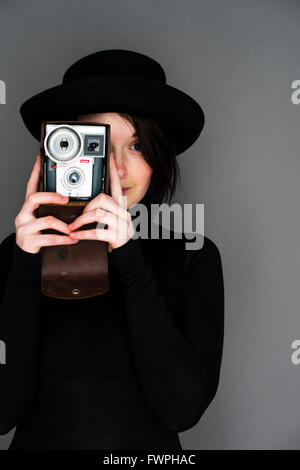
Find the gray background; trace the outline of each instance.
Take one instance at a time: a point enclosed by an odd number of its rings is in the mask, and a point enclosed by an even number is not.
[[[205,234],[214,240],[221,252],[225,284],[225,342],[220,384],[216,397],[196,426],[180,435],[183,449],[300,449],[299,377],[300,367],[291,363],[291,342],[300,338],[299,294],[300,264],[299,235],[299,202],[298,181],[300,173],[299,142],[300,107],[291,103],[291,82],[299,78],[300,6],[298,1],[276,0],[191,0],[187,1],[169,0],[51,1],[2,1],[0,9],[0,47],[1,67],[0,78],[7,84],[7,103],[0,106],[1,168],[0,194],[2,211],[1,239],[14,231],[14,219],[23,204],[26,186],[39,146],[26,129],[19,114],[20,104],[30,96],[61,82],[64,70],[80,57],[101,49],[120,48],[136,50],[151,56],[160,62],[166,70],[168,83],[185,91],[201,103],[206,115],[206,126],[200,138],[188,151],[178,157],[182,173],[182,185],[177,191],[174,202],[205,204]],[[0,447],[7,448],[13,432],[0,437]]]

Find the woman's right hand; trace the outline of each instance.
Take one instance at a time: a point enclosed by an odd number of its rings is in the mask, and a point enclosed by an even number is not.
[[[38,155],[34,165],[29,179],[27,185],[25,202],[15,219],[16,238],[16,242],[19,247],[25,251],[34,254],[39,252],[42,246],[65,245],[73,244],[79,241],[72,239],[68,236],[53,234],[41,234],[39,230],[50,229],[57,230],[67,234],[71,233],[66,223],[52,216],[36,218],[34,215],[34,211],[40,204],[47,203],[64,204],[68,202],[68,197],[64,197],[56,192],[38,192],[39,182],[41,167],[41,156]]]

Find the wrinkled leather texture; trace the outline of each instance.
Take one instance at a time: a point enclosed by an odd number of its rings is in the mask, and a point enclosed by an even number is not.
[[[108,247],[108,243],[100,240],[79,240],[75,245],[67,245],[45,246],[41,248],[41,290],[44,295],[64,299],[79,299],[96,296],[104,293],[109,290],[108,268],[108,259],[107,255]],[[42,204],[36,209],[38,217],[43,217],[51,215],[67,223],[70,223],[81,214],[84,208],[87,203],[80,201],[72,201],[67,204],[62,205],[50,204]],[[76,230],[87,230],[96,228],[97,222],[81,226]],[[54,229],[46,229],[41,231],[43,233],[64,235]]]

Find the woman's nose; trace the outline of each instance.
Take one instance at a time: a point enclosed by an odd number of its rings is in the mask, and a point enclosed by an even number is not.
[[[126,173],[126,169],[123,157],[121,153],[122,152],[112,152],[115,160],[117,170],[120,178],[124,177]]]

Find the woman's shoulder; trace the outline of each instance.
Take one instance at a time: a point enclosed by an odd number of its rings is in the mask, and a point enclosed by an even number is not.
[[[1,245],[3,245],[7,247],[10,246],[12,246],[15,241],[16,236],[15,232],[13,232],[1,239]]]
[[[194,233],[187,234],[183,233],[179,244],[175,243],[173,249],[178,250],[179,246],[181,250],[185,265],[185,269],[192,268],[201,265],[205,265],[209,264],[213,265],[217,264],[221,264],[221,255],[220,250],[216,242],[211,238],[203,234],[192,234]]]
[[[180,269],[186,273],[201,266],[207,265],[214,266],[221,265],[221,255],[220,250],[216,242],[211,238],[202,234],[174,232],[173,230],[163,230],[163,235],[156,239],[141,240],[142,244],[150,259],[153,259],[153,263],[163,264],[167,264],[175,269]]]
[[[203,234],[194,233],[176,232],[170,229],[166,230],[164,228],[163,234],[164,235],[153,241],[152,246],[165,252],[178,253],[182,253],[186,257],[191,259],[200,258],[207,258],[220,257],[220,250],[216,242],[211,238]]]
[[[198,258],[206,259],[219,258],[221,257],[220,250],[216,242],[211,238],[205,235],[194,234],[194,241],[192,238],[192,243],[189,235],[188,239],[184,234],[183,241],[184,249],[187,255],[193,259]]]
[[[8,256],[12,254],[12,251],[15,243],[16,237],[16,236],[15,232],[12,232],[1,240],[0,244],[0,248],[2,255],[6,254]]]
[[[2,273],[8,270],[12,263],[15,241],[15,232],[13,232],[3,238],[0,243],[0,255],[1,271]]]

